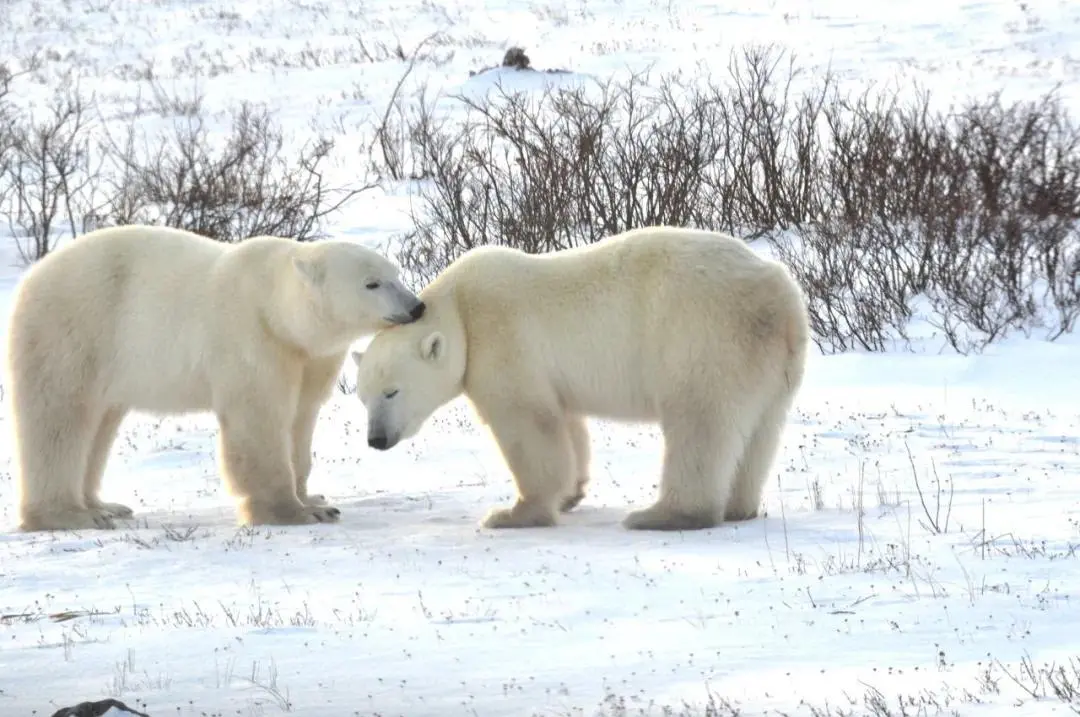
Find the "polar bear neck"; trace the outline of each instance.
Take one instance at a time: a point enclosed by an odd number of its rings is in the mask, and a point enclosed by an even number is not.
[[[445,375],[447,379],[443,403],[448,403],[463,392],[468,359],[468,336],[459,301],[459,292],[454,282],[436,280],[420,294],[427,307],[424,317],[417,323],[442,332],[446,340],[447,350]]]
[[[343,335],[340,327],[330,324],[324,320],[316,300],[304,286],[293,282],[279,282],[274,287],[267,306],[260,311],[262,319],[270,333],[299,352],[311,358],[325,357],[346,352],[350,344],[356,337]],[[288,307],[285,312],[272,307]]]

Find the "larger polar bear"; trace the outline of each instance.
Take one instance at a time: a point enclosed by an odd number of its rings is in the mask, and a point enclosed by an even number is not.
[[[239,521],[251,524],[297,524],[337,520],[340,511],[307,492],[313,432],[321,405],[329,398],[352,342],[384,326],[414,321],[426,306],[399,282],[397,268],[374,250],[343,241],[300,242],[280,237],[255,237],[230,246],[183,230],[146,226],[125,226],[92,231],[35,263],[25,274],[15,292],[9,328],[6,371],[14,424],[20,528],[26,530],[114,528],[114,518],[133,515],[129,507],[100,501],[99,490],[109,452],[124,415],[133,410],[163,414],[214,411],[220,424],[219,450],[222,478],[237,500]]]
[[[757,516],[760,499],[793,399],[803,379],[809,332],[803,292],[783,265],[757,255],[740,240],[724,234],[671,227],[652,227],[629,231],[586,247],[536,256],[499,246],[472,249],[454,262],[419,294],[428,308],[420,322],[379,331],[364,353],[356,353],[358,394],[368,413],[368,443],[384,450],[413,435],[436,409],[464,392],[491,431],[515,479],[518,497],[513,507],[492,509],[481,523],[489,528],[549,526],[581,501],[589,476],[590,451],[585,417],[660,423],[666,445],[658,500],[652,506],[629,514],[623,524],[630,529],[699,529]]]

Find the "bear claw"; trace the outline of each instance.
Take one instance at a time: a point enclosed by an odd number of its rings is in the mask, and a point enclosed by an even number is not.
[[[729,508],[725,513],[724,520],[727,522],[737,522],[753,520],[759,517],[759,511],[756,509],[748,511],[747,510],[731,509]]]
[[[134,511],[129,507],[125,505],[117,503],[102,502],[98,502],[90,506],[92,510],[96,510],[112,518],[116,518],[125,519],[133,517]]]
[[[309,506],[297,501],[284,504],[277,504],[242,502],[238,514],[238,520],[240,524],[251,525],[300,525],[320,523],[332,523],[339,520],[341,513],[340,509],[330,506]]]
[[[89,512],[89,516],[94,525],[92,527],[97,529],[112,530],[116,528],[116,525],[113,519],[113,516],[108,513],[103,511],[91,510]]]
[[[341,514],[340,510],[334,507],[325,506],[327,507],[321,507],[317,510],[311,512],[317,522],[335,522],[339,519]]]
[[[583,500],[585,496],[584,492],[582,491],[562,499],[560,507],[560,511],[565,513],[571,511],[579,505]]]

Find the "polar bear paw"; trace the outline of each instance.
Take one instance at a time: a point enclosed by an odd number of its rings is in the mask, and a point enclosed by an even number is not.
[[[482,527],[490,529],[550,527],[556,525],[556,518],[555,511],[549,506],[531,502],[520,501],[510,508],[492,508],[480,523]]]
[[[710,511],[677,509],[670,506],[658,503],[645,509],[631,512],[623,519],[623,526],[628,530],[680,531],[699,530],[711,528],[719,525],[721,521]]]
[[[339,509],[335,507],[327,505],[310,505],[306,507],[306,512],[313,518],[313,522],[320,522],[324,523],[331,522],[336,522],[340,519],[341,513]]]
[[[88,529],[96,529],[111,530],[117,527],[114,519],[120,517],[107,510],[99,508],[89,508],[85,514],[89,521],[85,527]]]
[[[269,503],[249,500],[241,503],[239,515],[241,524],[256,525],[300,525],[337,522],[340,518],[341,513],[339,509],[328,505],[307,505],[300,501],[284,503]]]
[[[725,513],[724,520],[727,522],[739,522],[757,519],[761,515],[757,507],[750,508],[742,507],[735,507],[729,506]]]
[[[133,517],[134,511],[129,507],[123,504],[98,501],[89,501],[88,499],[87,503],[90,510],[94,510],[111,518],[126,519]]]
[[[307,506],[326,506],[328,502],[323,494],[312,494],[311,495],[299,496],[302,503]]]
[[[111,530],[116,528],[113,517],[105,511],[98,508],[74,508],[54,509],[43,511],[30,511],[25,514],[19,528],[24,531],[83,530]]]
[[[588,483],[588,479],[582,479],[577,482],[573,493],[563,498],[560,505],[560,512],[566,513],[572,511],[583,501],[586,496],[586,487]]]

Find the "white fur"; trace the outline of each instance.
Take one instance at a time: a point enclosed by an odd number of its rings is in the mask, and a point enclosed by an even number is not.
[[[219,421],[221,474],[236,500],[240,522],[289,524],[336,520],[340,512],[307,493],[313,431],[320,408],[330,396],[351,342],[382,327],[411,320],[424,310],[417,297],[399,282],[397,268],[375,251],[350,243],[331,241],[303,243],[284,238],[255,237],[231,246],[174,228],[127,226],[93,231],[40,260],[26,272],[15,292],[9,331],[6,381],[11,397],[21,530],[113,528],[113,518],[131,516],[129,507],[100,501],[99,489],[108,455],[123,417],[131,410],[162,414],[214,411]]]
[[[420,322],[379,331],[364,354],[357,353],[357,392],[368,413],[370,446],[386,449],[415,434],[431,413],[463,392],[490,428],[515,479],[519,496],[514,507],[492,510],[482,523],[488,527],[548,526],[582,499],[589,476],[589,443],[585,417],[660,423],[666,443],[658,502],[628,515],[623,525],[639,529],[691,529],[755,517],[789,409],[803,377],[809,332],[803,293],[784,266],[756,255],[741,240],[718,233],[666,227],[634,230],[585,247],[539,256],[499,247],[478,247],[459,258],[420,294],[428,309]]]

